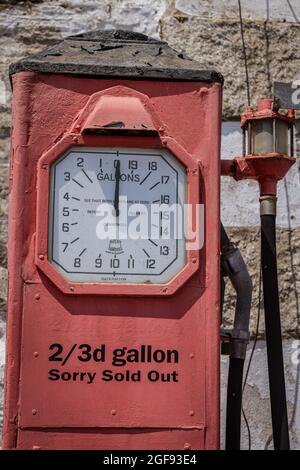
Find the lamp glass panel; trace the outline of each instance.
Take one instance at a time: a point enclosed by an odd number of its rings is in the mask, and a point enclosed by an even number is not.
[[[289,151],[288,149],[289,145],[288,143],[289,125],[287,122],[280,120],[276,120],[275,129],[275,151],[287,155]]]
[[[250,135],[250,154],[262,154],[274,152],[274,147],[273,124],[273,119],[258,119],[260,120],[255,120],[251,122]]]

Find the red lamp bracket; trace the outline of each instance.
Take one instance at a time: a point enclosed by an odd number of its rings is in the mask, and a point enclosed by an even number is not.
[[[221,160],[221,176],[231,176],[237,181],[248,179],[252,179],[258,181],[260,186],[260,192],[261,196],[268,195],[276,195],[277,191],[277,182],[284,177],[290,168],[295,162],[296,158],[285,155],[273,153],[274,154],[256,155],[250,155],[243,157],[236,157],[231,160]]]

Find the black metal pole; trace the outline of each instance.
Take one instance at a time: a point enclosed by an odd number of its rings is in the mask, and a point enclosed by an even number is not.
[[[267,349],[269,381],[273,434],[274,450],[289,450],[289,438],[285,383],[282,344],[280,312],[278,287],[277,268],[276,239],[276,197],[266,197],[261,199],[261,258],[264,300],[265,322]]]

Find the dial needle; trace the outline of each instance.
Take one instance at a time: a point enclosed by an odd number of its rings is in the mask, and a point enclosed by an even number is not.
[[[119,194],[120,176],[121,176],[120,169],[120,160],[117,160],[115,171],[115,186],[114,205],[115,213],[117,218],[119,215]]]

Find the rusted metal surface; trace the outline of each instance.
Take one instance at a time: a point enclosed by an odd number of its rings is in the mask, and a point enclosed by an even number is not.
[[[149,108],[149,101],[145,95],[132,92],[129,88],[122,87],[116,88],[115,86],[114,90],[109,90],[94,94],[89,101],[76,121],[74,128],[74,132],[85,134],[96,133],[103,130],[108,131],[117,130],[118,134],[131,131],[135,131],[137,134],[142,133],[146,135],[158,135],[158,131],[154,124],[151,114],[153,114]]]
[[[223,78],[221,74],[187,57],[183,53],[175,51],[165,42],[159,41],[139,33],[117,30],[102,32],[97,31],[69,37],[56,45],[11,65],[9,71],[10,75],[23,71],[76,75],[85,75],[101,77],[117,77],[137,79],[178,80],[210,82],[216,82],[223,83]]]
[[[272,99],[258,99],[258,107],[255,112],[253,106],[248,106],[246,113],[242,114],[240,119],[241,121],[241,127],[243,128],[250,122],[255,120],[266,119],[276,119],[284,121],[291,124],[295,124],[295,114],[293,110],[289,108],[287,112],[279,112]]]
[[[300,83],[298,79],[293,83],[274,82],[274,88],[273,92],[275,101],[279,108],[299,110],[300,108]]]
[[[101,441],[103,449],[110,449],[111,445],[111,433],[99,430],[91,430],[87,433],[85,429],[75,433],[71,429],[67,429],[66,432],[62,433],[55,429],[51,429],[47,432],[41,433],[38,440],[39,446],[32,445],[36,439],[36,433],[33,431],[20,431],[19,450],[51,450],[54,448],[58,450],[63,450],[67,448],[72,441],[73,448],[81,450],[99,450],[99,441]],[[167,450],[178,449],[178,442],[182,443],[180,450],[186,450],[204,448],[205,444],[205,430],[181,429],[150,429],[152,449],[162,449]],[[130,433],[124,433],[122,429],[116,429],[114,433],[115,438],[114,443],[114,450],[122,450],[127,449],[141,450],[145,449],[145,435],[134,430]]]

